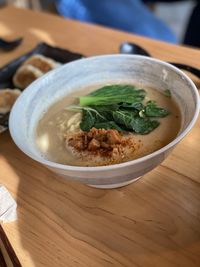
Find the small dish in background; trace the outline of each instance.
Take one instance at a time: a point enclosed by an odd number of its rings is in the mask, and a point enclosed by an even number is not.
[[[76,53],[72,52],[68,50],[57,47],[53,47],[45,43],[39,43],[34,49],[27,53],[12,61],[6,65],[1,68],[0,69],[0,90],[9,88],[10,89],[15,89],[16,87],[13,83],[13,77],[21,65],[29,58],[34,55],[41,55],[57,62],[63,64],[79,59],[83,57],[83,55]],[[5,113],[0,113],[0,133],[6,130],[8,127],[9,112]]]

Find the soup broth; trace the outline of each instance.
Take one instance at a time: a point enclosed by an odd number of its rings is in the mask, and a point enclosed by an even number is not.
[[[71,132],[72,135],[74,130],[74,132],[80,131],[78,121],[73,124],[71,128],[69,126],[70,119],[74,118],[77,120],[81,118],[81,113],[77,113],[67,110],[66,107],[73,104],[78,104],[78,100],[77,97],[89,94],[91,92],[100,87],[98,86],[92,86],[80,91],[77,91],[69,95],[52,105],[39,121],[36,131],[36,142],[39,150],[43,157],[51,161],[63,164],[78,166],[97,166],[113,164],[133,160],[151,153],[161,148],[171,142],[178,134],[181,124],[181,115],[178,107],[172,97],[168,97],[159,91],[153,88],[144,88],[147,93],[147,99],[155,100],[158,105],[170,111],[169,115],[161,119],[157,118],[160,123],[158,127],[148,134],[143,135],[134,133],[128,133],[128,137],[132,139],[136,147],[135,151],[130,151],[128,147],[124,154],[123,158],[115,158],[110,161],[110,159],[106,157],[96,157],[93,155],[84,154],[80,157],[79,153],[74,153],[66,148],[66,141],[64,137],[66,133]],[[76,114],[76,118],[73,116]]]

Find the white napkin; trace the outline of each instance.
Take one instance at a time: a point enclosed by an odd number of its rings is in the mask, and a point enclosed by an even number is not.
[[[2,185],[0,185],[0,222],[6,223],[4,222],[9,222],[13,221],[17,219],[17,213],[16,211],[17,205],[15,201],[11,195],[6,188]]]

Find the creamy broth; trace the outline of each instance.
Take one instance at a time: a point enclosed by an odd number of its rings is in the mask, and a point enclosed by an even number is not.
[[[65,144],[64,135],[66,132],[66,126],[68,121],[75,113],[64,109],[71,104],[78,104],[77,97],[84,95],[86,95],[100,87],[99,85],[97,86],[90,87],[83,90],[72,93],[51,106],[41,119],[38,124],[36,131],[36,142],[40,152],[41,152],[42,156],[51,161],[63,164],[78,166],[89,166],[104,165],[111,164],[103,160],[101,161],[89,160],[89,158],[80,158],[68,151]],[[179,108],[172,98],[166,96],[157,90],[150,88],[143,88],[146,90],[148,99],[156,101],[158,105],[170,111],[170,114],[164,118],[157,120],[161,121],[159,126],[149,134],[143,135],[131,133],[131,135],[135,143],[140,144],[139,148],[127,158],[120,161],[126,161],[135,159],[151,153],[161,148],[171,142],[177,135],[180,129],[181,123],[181,116]]]

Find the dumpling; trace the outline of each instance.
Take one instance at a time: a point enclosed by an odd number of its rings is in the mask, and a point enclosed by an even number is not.
[[[35,80],[43,75],[43,72],[37,68],[31,65],[30,65],[26,64],[28,65],[23,65],[18,69],[13,77],[13,82],[15,86],[19,88],[24,89]]]
[[[14,103],[19,95],[20,95],[21,91],[18,89],[3,89],[1,90],[0,91],[0,113],[3,114],[4,114],[10,111]]]
[[[44,74],[53,69],[61,65],[61,64],[53,60],[42,55],[37,54],[39,55],[34,55],[27,59],[18,69],[15,74],[13,78],[13,82],[15,86],[24,89],[35,80],[40,77]]]
[[[39,55],[34,55],[27,59],[23,64],[24,65],[31,65],[37,68],[44,73],[45,73],[59,66],[61,64],[53,60],[42,55],[37,54]]]

